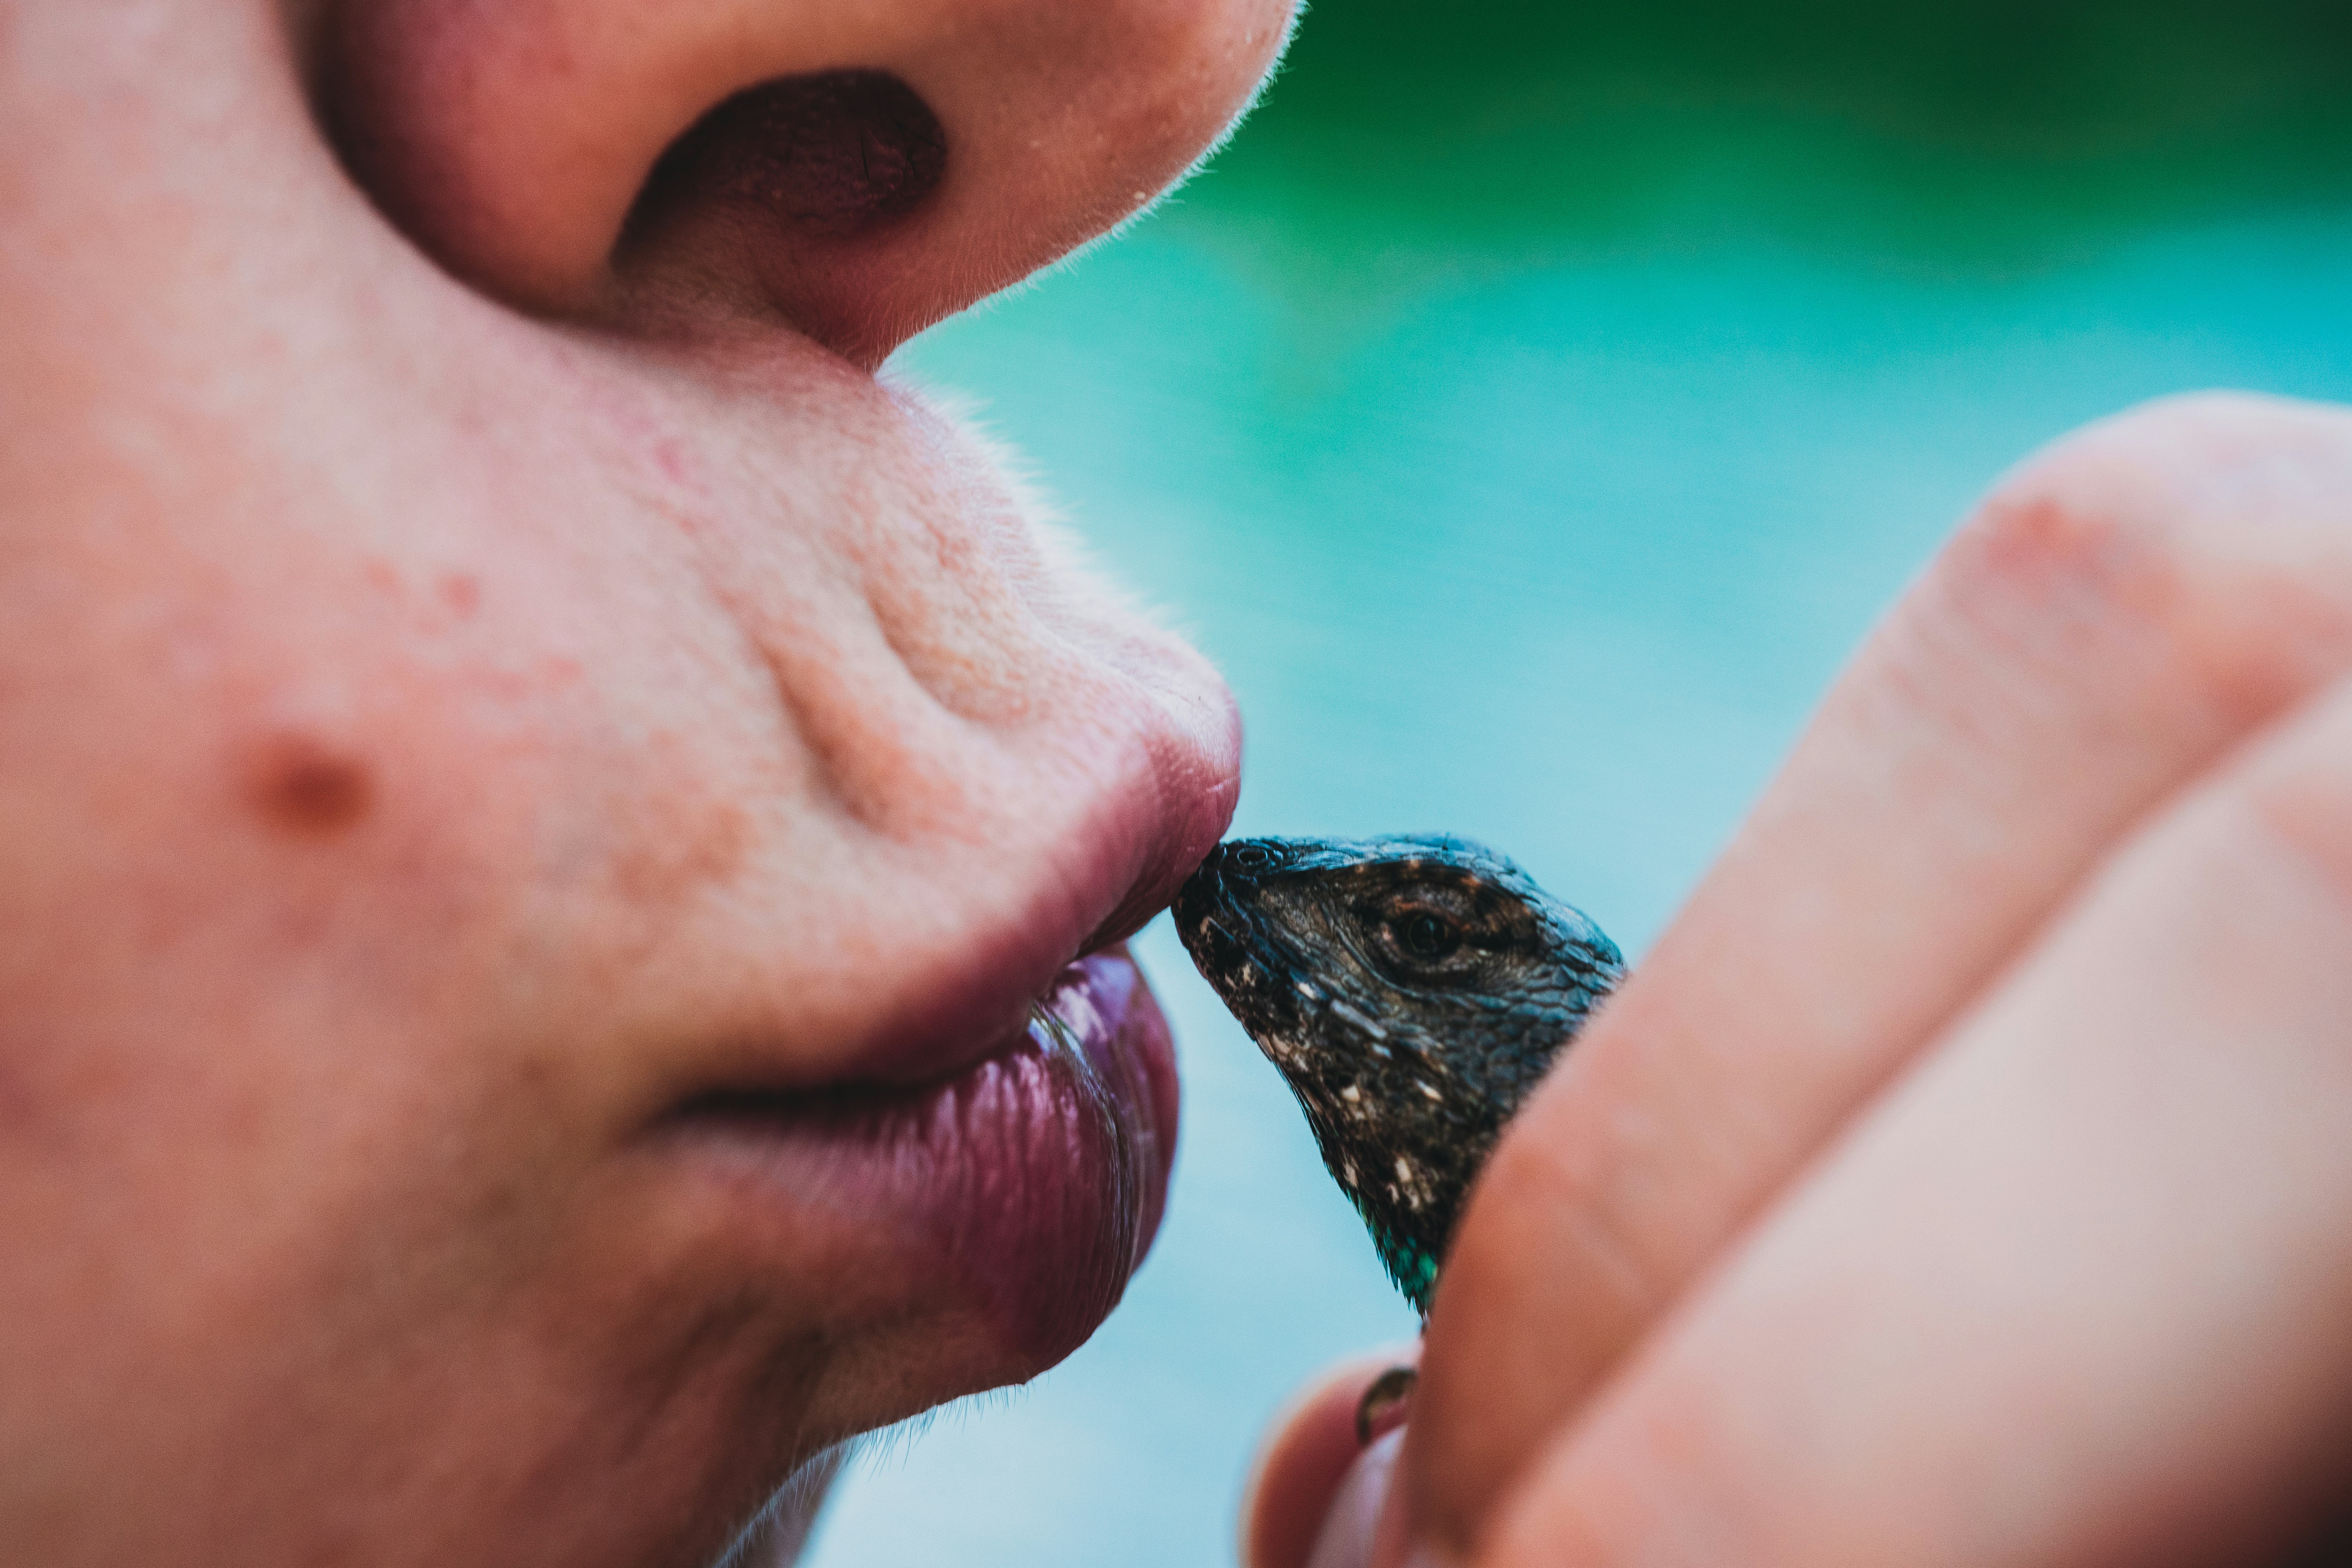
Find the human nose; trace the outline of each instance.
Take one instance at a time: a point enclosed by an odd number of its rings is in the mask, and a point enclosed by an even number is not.
[[[1285,38],[1293,0],[352,0],[331,5],[316,34],[320,110],[354,176],[412,241],[473,287],[535,313],[597,321],[717,309],[770,316],[869,368],[913,332],[1046,263],[1129,216],[1188,166],[1244,109]]]

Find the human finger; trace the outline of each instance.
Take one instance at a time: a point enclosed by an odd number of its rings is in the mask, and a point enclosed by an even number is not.
[[[1417,1530],[1458,1551],[1521,1462],[1789,1177],[2007,962],[2129,826],[2225,751],[2352,664],[2352,420],[2343,411],[2261,398],[2206,396],[2151,405],[2063,442],[2006,480],[1858,655],[1757,811],[1676,922],[1512,1127],[1473,1197],[1438,1291],[1405,1469]]]
[[[1308,1384],[1271,1423],[1244,1489],[1241,1522],[1241,1560],[1245,1568],[1302,1568],[1310,1561],[1343,1488],[1362,1455],[1356,1426],[1358,1406],[1366,1390],[1389,1368],[1415,1361],[1419,1346],[1409,1345],[1348,1360],[1323,1372]],[[1385,1458],[1392,1461],[1395,1444]]]
[[[2352,683],[2343,684],[2150,822],[2058,919],[2034,952],[1874,1109],[1514,1489],[1475,1559],[1485,1568],[1542,1564],[2079,1564],[2269,1561],[2314,1526],[2352,1474]]]

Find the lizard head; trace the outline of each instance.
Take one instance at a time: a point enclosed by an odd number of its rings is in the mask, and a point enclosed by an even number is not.
[[[1622,971],[1617,948],[1580,912],[1550,898],[1510,859],[1456,837],[1401,837],[1368,840],[1238,839],[1213,849],[1174,901],[1176,929],[1197,965],[1315,1115],[1347,1118],[1370,1098],[1396,1096],[1391,1108],[1466,1123],[1504,1117]]]
[[[1505,1122],[1622,971],[1617,948],[1580,911],[1551,899],[1510,860],[1459,837],[1426,837],[1362,840],[1243,839],[1218,846],[1182,888],[1172,906],[1177,929],[1195,963],[1297,1094],[1329,1171],[1364,1218],[1391,1277],[1423,1313],[1470,1184]]]

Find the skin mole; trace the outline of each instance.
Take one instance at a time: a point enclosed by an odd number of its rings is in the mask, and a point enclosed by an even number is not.
[[[345,832],[364,819],[373,805],[375,783],[373,770],[363,759],[302,732],[285,732],[273,737],[262,745],[248,775],[247,800],[268,828],[282,835],[303,837],[327,837]]]

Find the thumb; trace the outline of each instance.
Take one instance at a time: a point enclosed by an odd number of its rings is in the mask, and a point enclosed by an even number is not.
[[[1402,1434],[1396,1429],[1360,1451],[1356,1435],[1356,1410],[1367,1388],[1389,1368],[1418,1360],[1418,1343],[1344,1363],[1316,1378],[1271,1425],[1250,1477],[1242,1510],[1242,1560],[1246,1568],[1361,1568],[1369,1562]]]
[[[1348,1470],[1324,1520],[1305,1568],[1370,1568],[1376,1543],[1383,1534],[1397,1534],[1393,1523],[1386,1532],[1380,1528],[1390,1513],[1385,1505],[1404,1433],[1401,1426],[1385,1434],[1362,1451]],[[1394,1560],[1395,1552],[1383,1553],[1384,1560]]]

